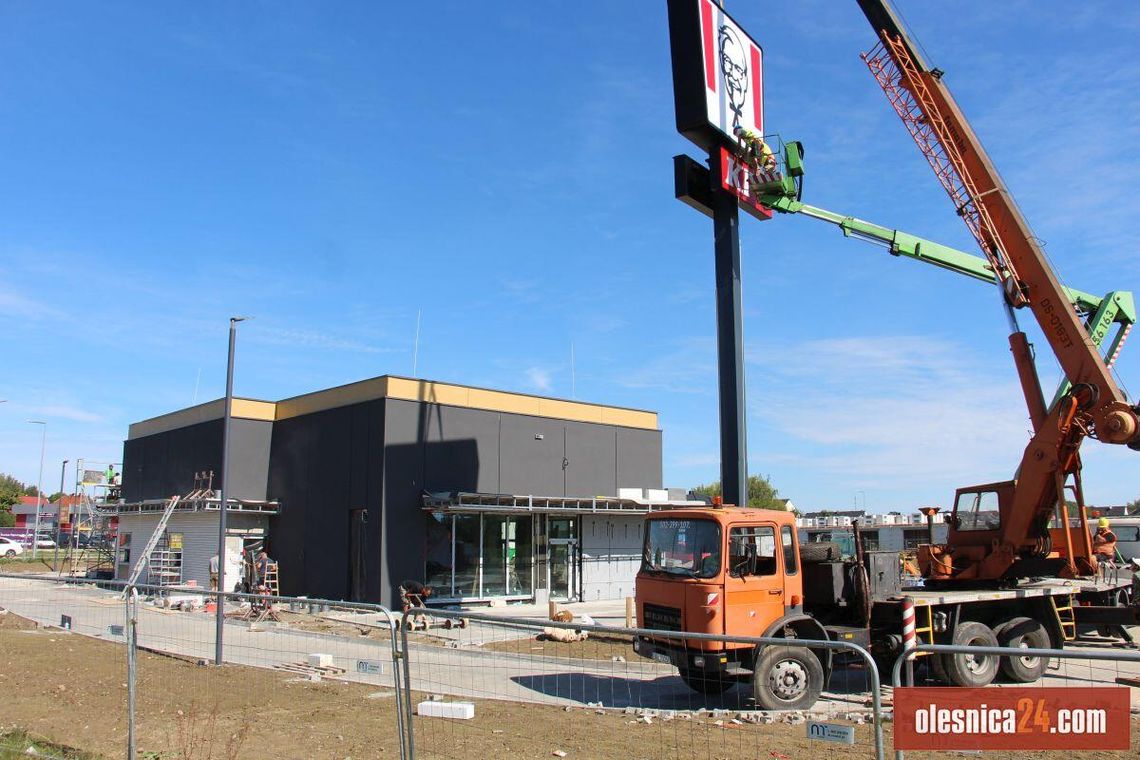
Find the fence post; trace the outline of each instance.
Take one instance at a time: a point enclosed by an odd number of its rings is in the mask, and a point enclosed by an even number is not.
[[[404,706],[406,710],[405,724],[407,728],[407,739],[406,746],[409,760],[414,760],[415,756],[414,735],[414,718],[415,708],[412,700],[410,666],[410,660],[407,635],[409,615],[411,608],[405,610],[399,624],[401,640],[401,652],[403,661],[404,677]]]
[[[401,662],[401,655],[397,638],[397,622],[391,611],[382,605],[379,609],[385,614],[389,627],[389,640],[391,652],[392,675],[396,709],[397,727],[401,760],[411,760],[412,756],[409,752],[406,745],[405,718],[400,674]]]
[[[128,697],[128,737],[127,760],[136,760],[136,700],[137,652],[137,610],[138,594],[137,589],[131,587],[126,597],[127,675]]]

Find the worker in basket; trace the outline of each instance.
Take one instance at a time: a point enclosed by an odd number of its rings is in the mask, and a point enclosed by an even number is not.
[[[1096,532],[1093,537],[1093,549],[1096,559],[1101,562],[1115,563],[1117,555],[1117,538],[1110,528],[1110,522],[1108,518],[1102,517],[1098,519]]]
[[[762,137],[742,127],[737,126],[733,131],[741,145],[741,154],[751,173],[750,182],[750,191],[755,195],[759,195],[767,185],[777,182],[782,178],[774,152]]]

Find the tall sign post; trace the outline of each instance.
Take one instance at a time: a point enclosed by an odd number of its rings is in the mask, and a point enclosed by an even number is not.
[[[763,136],[763,51],[719,5],[710,0],[668,0],[669,23],[677,130],[708,153],[707,167],[684,155],[674,157],[676,197],[713,218],[715,265],[722,495],[726,504],[747,505],[747,451],[744,359],[742,334],[739,217],[740,207],[759,219],[770,219],[772,214],[751,199],[745,167],[740,159],[743,135]]]

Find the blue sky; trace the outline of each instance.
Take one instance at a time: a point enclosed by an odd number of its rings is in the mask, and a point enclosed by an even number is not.
[[[236,392],[271,400],[385,373],[411,375],[417,312],[423,310],[417,375],[433,379],[658,410],[667,485],[690,486],[718,477],[711,221],[672,199],[671,156],[696,150],[674,130],[665,3],[617,3],[200,3],[179,7],[139,3],[5,3],[0,10],[0,315],[9,360],[0,391],[0,469],[30,482],[38,477],[40,418],[48,422],[46,482],[54,491],[62,459],[118,460],[129,423],[222,395],[228,316],[254,315],[240,330]],[[1027,439],[1028,424],[1006,343],[1004,315],[992,288],[886,254],[806,218],[781,218],[761,224],[745,216],[742,227],[750,466],[802,507],[895,509],[950,502],[954,486],[1009,478]],[[1140,10],[1120,3],[902,1],[899,6],[986,144],[1065,282],[1091,292],[1140,288],[1135,226],[1140,206],[1140,65],[1135,56]],[[765,48],[768,129],[806,145],[806,201],[974,251],[964,226],[857,56],[875,41],[855,2],[729,3],[727,8]],[[1085,448],[1086,495],[1092,504],[1140,498],[1140,455],[1090,442]],[[1117,371],[1140,393],[1140,347],[1126,346]],[[1045,385],[1059,380],[1057,366],[1038,337]]]

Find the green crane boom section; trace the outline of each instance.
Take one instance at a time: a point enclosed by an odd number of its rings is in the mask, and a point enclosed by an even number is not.
[[[761,203],[779,213],[798,214],[830,223],[840,228],[845,236],[885,245],[891,254],[917,260],[991,284],[997,284],[998,280],[988,260],[896,229],[889,228],[807,204],[783,193],[761,196]],[[1085,327],[1095,345],[1104,349],[1105,363],[1111,367],[1137,318],[1134,296],[1128,291],[1111,291],[1102,298],[1070,287],[1063,287],[1068,298],[1084,319]],[[1065,380],[1054,398],[1054,403],[1068,392],[1069,382]],[[1113,337],[1105,348],[1105,340],[1111,332]]]

